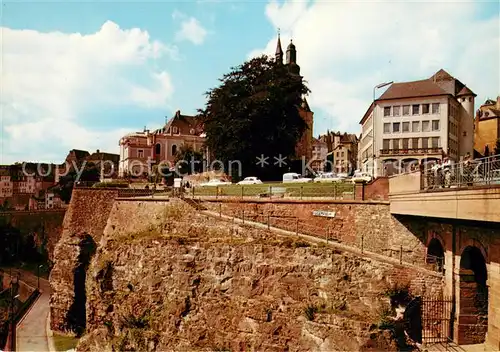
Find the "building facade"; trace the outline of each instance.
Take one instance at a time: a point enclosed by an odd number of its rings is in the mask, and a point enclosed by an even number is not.
[[[496,100],[487,100],[476,112],[474,123],[474,146],[475,154],[479,156],[487,156],[495,153],[496,144],[500,137],[500,96],[498,96]]]
[[[327,144],[325,140],[321,136],[318,138],[313,138],[312,149],[312,160],[310,164],[312,169],[317,172],[318,171],[325,171],[325,165],[328,152]]]
[[[402,171],[407,171],[429,162],[435,162],[446,156],[453,161],[458,161],[467,154],[473,155],[474,119],[474,100],[476,95],[461,82],[443,70],[439,71],[428,79],[417,81],[392,84],[381,96],[372,103],[360,122],[362,126],[362,134],[359,150],[360,168],[376,177]]]
[[[338,173],[352,173],[357,167],[358,148],[359,138],[354,134],[350,134],[346,132],[342,133],[338,131],[336,132],[327,131],[327,133],[320,137],[326,141],[329,158],[327,157],[328,161],[333,163],[331,171]]]
[[[152,132],[146,129],[142,132],[131,133],[121,138],[119,142],[120,147],[119,164],[119,168],[118,173],[121,178],[127,175],[142,176],[140,173],[148,172],[150,166],[157,164],[164,163],[174,167],[176,154],[180,147],[184,145],[190,145],[195,151],[204,152],[204,140],[202,126],[194,116],[182,115],[178,110],[173,118],[170,119],[163,128],[156,130]]]

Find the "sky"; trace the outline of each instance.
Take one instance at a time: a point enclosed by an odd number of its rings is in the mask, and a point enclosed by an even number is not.
[[[384,81],[402,82],[428,78],[442,67],[477,93],[476,108],[487,99],[500,95],[500,6],[497,1],[382,1],[358,0],[288,1],[262,0],[230,1],[214,0],[180,1],[155,0],[147,1],[24,1],[0,0],[0,80],[1,96],[0,107],[1,129],[0,164],[25,161],[62,163],[70,149],[119,153],[118,141],[125,133],[160,128],[178,109],[184,114],[195,114],[206,102],[205,92],[219,83],[218,79],[232,68],[257,55],[274,54],[279,27],[284,50],[292,38],[297,50],[297,60],[311,93],[307,98],[314,115],[314,136],[332,130],[360,134],[359,122],[372,100],[373,87]]]

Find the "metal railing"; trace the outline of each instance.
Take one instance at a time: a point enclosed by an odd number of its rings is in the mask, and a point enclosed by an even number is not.
[[[443,151],[442,148],[406,148],[402,149],[381,149],[380,152],[381,155],[410,155],[431,154],[437,154],[441,155]]]
[[[408,248],[401,245],[391,249],[385,248],[381,248],[371,243],[364,238],[364,234],[353,242],[351,241],[344,241],[342,234],[342,229],[334,225],[341,219],[332,219],[330,225],[323,226],[307,223],[306,220],[295,217],[282,217],[274,216],[269,213],[259,213],[255,211],[241,210],[235,210],[223,211],[221,203],[214,210],[221,216],[227,216],[233,219],[240,219],[244,225],[247,222],[254,222],[266,225],[268,229],[273,228],[279,229],[291,232],[297,235],[307,235],[325,240],[328,242],[335,242],[354,249],[362,251],[360,253],[369,252],[374,253],[397,261],[401,264],[410,264],[421,267],[425,269],[443,273],[443,271],[438,269],[434,264],[428,264],[426,255],[419,255],[415,248]]]
[[[458,163],[440,166],[435,164],[431,167],[424,168],[421,173],[421,190],[433,190],[443,188],[452,188],[495,185],[500,185],[500,155],[496,155],[489,157],[464,161]]]
[[[355,183],[340,182],[339,183],[323,184],[308,184],[304,185],[282,184],[243,185],[211,186],[197,186],[186,189],[186,193],[194,197],[210,196],[213,197],[236,197],[240,198],[249,197],[272,198],[292,198],[299,199],[320,197],[331,198],[342,200],[355,200]]]

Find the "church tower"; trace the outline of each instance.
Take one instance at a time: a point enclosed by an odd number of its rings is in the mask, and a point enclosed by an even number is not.
[[[286,55],[286,65],[288,66],[290,73],[297,75],[300,75],[300,67],[297,63],[297,55],[296,48],[291,39],[290,43],[287,48]]]
[[[276,63],[281,64],[283,64],[283,51],[281,45],[280,37],[280,33],[278,29],[278,34],[277,45],[275,53],[275,59]]]

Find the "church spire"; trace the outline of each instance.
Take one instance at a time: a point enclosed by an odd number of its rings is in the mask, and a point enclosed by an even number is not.
[[[275,55],[276,64],[277,63],[283,64],[283,51],[281,46],[280,35],[280,30],[278,27],[278,34],[277,45]]]

